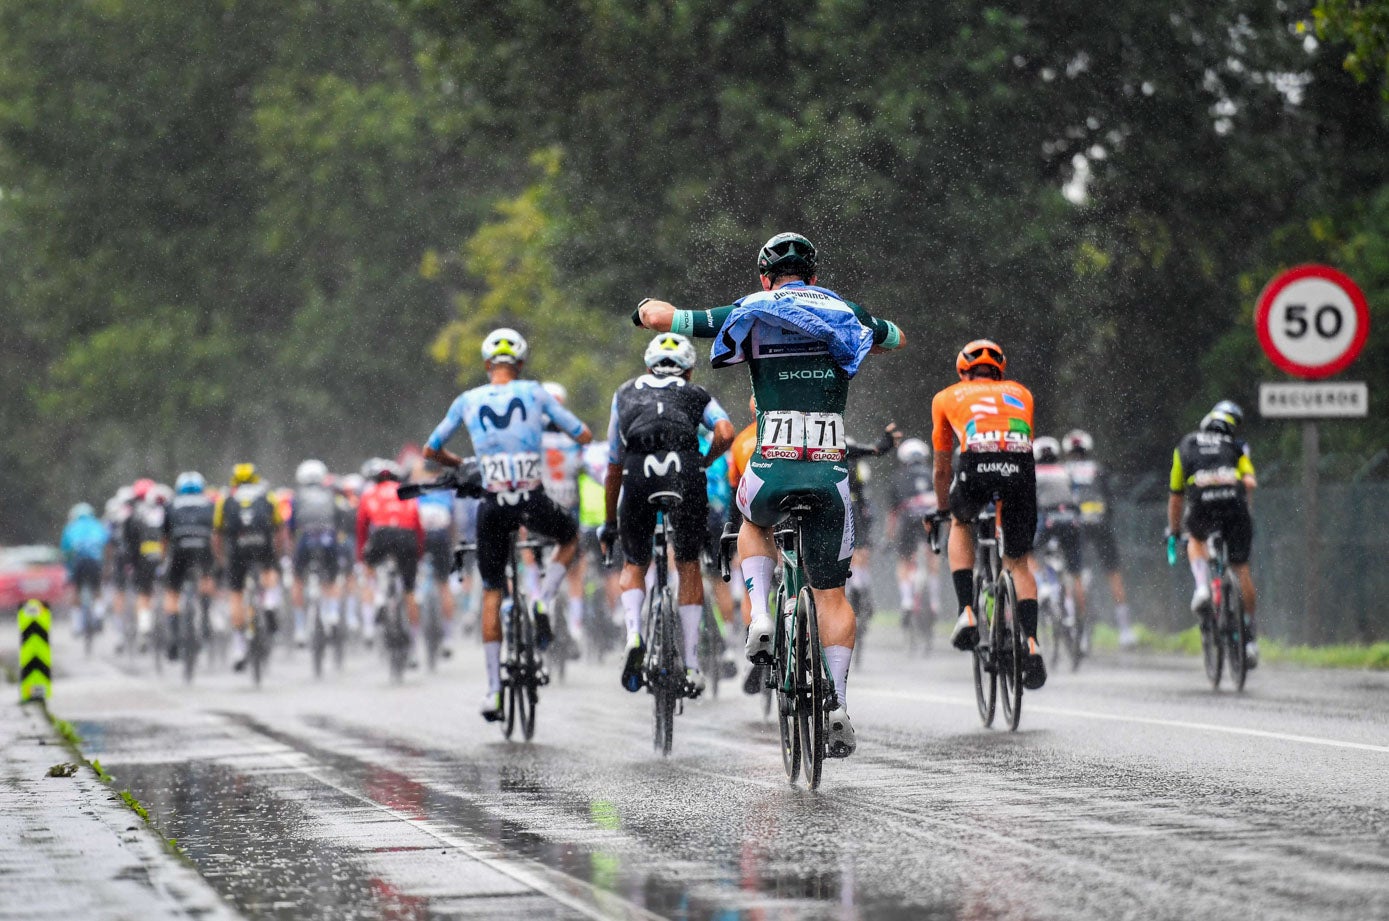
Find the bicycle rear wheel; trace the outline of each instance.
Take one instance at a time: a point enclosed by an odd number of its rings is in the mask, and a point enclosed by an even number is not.
[[[974,609],[978,626],[979,639],[972,656],[973,673],[977,707],[983,726],[989,728],[995,719],[998,685],[998,670],[997,663],[998,645],[994,631],[996,613],[992,595],[979,587],[974,598]]]
[[[818,620],[812,593],[809,588],[802,588],[797,597],[797,629],[805,656],[799,676],[804,683],[798,694],[798,712],[804,772],[808,787],[812,790],[818,789],[827,748],[826,729],[827,706],[826,677],[823,653],[818,631]]]
[[[796,673],[798,653],[793,642],[793,637],[787,635],[785,628],[786,619],[783,615],[786,599],[780,587],[776,598],[774,654],[772,666],[763,666],[771,672],[767,679],[769,685],[774,683],[783,763],[789,782],[794,783],[800,775],[802,757],[801,738],[796,719],[796,699],[793,691],[788,693],[788,687],[795,687],[791,677]],[[765,706],[769,706],[771,694],[764,697]]]
[[[1230,677],[1236,691],[1243,691],[1247,675],[1247,652],[1246,648],[1247,634],[1244,618],[1243,598],[1237,580],[1232,573],[1227,571],[1224,576],[1224,582],[1222,594],[1222,612],[1223,634],[1226,640],[1228,661],[1230,666]]]
[[[653,696],[654,718],[653,744],[656,751],[664,756],[668,756],[673,745],[673,725],[675,710],[684,681],[684,674],[680,666],[675,625],[675,613],[668,591],[663,591],[656,597],[653,615],[655,628],[653,632],[657,639],[655,650],[656,671]]]
[[[999,645],[1000,654],[997,658],[999,682],[1001,686],[1004,717],[1010,731],[1016,731],[1021,716],[1023,687],[1022,682],[1023,666],[1026,647],[1021,626],[1017,619],[1017,608],[1015,590],[1011,579],[1005,574],[1000,581],[999,601],[994,619],[994,635]]]
[[[1202,614],[1200,628],[1204,669],[1213,689],[1218,691],[1223,671],[1224,645],[1222,637],[1222,626],[1218,617]]]
[[[443,635],[442,617],[438,592],[442,590],[436,586],[428,594],[424,609],[424,639],[427,667],[432,673],[436,668],[442,645]]]
[[[386,640],[387,644],[390,675],[393,683],[403,683],[404,675],[407,666],[409,653],[409,634],[404,622],[403,605],[400,599],[395,599],[390,610]]]
[[[199,650],[199,639],[196,628],[197,614],[197,596],[193,593],[184,592],[181,598],[177,616],[177,644],[183,667],[183,676],[186,683],[192,682]]]
[[[266,626],[264,616],[258,607],[252,609],[251,621],[251,632],[248,655],[251,664],[253,681],[256,687],[260,687],[263,679],[264,666],[267,653]]]
[[[312,625],[312,631],[310,642],[313,674],[315,678],[321,678],[329,640],[328,632],[323,623],[322,616],[321,603],[317,601],[311,601],[307,615]]]

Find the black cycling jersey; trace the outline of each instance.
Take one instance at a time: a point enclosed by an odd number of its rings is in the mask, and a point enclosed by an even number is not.
[[[164,522],[164,533],[174,553],[204,550],[211,547],[215,506],[211,499],[202,494],[176,495],[168,507]]]
[[[1230,435],[1214,432],[1191,432],[1183,438],[1174,452],[1169,486],[1172,493],[1183,493],[1192,504],[1238,501],[1242,503],[1245,499],[1244,477],[1254,472],[1247,443]]]
[[[659,377],[648,374],[626,382],[618,390],[614,398],[614,408],[622,453],[643,455],[658,452],[698,452],[698,429],[713,398],[704,388],[676,376]]]
[[[123,534],[127,555],[132,560],[141,558],[158,560],[162,556],[165,518],[165,508],[158,503],[151,501],[136,502],[123,526]]]

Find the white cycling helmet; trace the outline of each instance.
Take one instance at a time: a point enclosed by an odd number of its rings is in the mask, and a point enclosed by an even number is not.
[[[509,328],[500,328],[490,333],[482,343],[481,354],[484,362],[522,364],[528,356],[528,345],[519,332]]]
[[[1066,433],[1062,440],[1062,444],[1066,454],[1079,453],[1089,455],[1093,450],[1093,438],[1088,432],[1078,429],[1074,429]]]
[[[916,438],[907,438],[896,448],[896,455],[899,462],[905,465],[924,464],[930,457],[930,448],[923,440]]]
[[[328,474],[326,464],[320,460],[314,459],[306,459],[297,467],[295,477],[296,483],[303,486],[314,485],[321,485],[324,481]]]
[[[661,333],[653,339],[645,350],[644,362],[647,369],[658,375],[682,374],[692,369],[696,361],[696,354],[693,346],[685,336],[672,333]]]
[[[1061,445],[1055,437],[1043,436],[1034,440],[1033,451],[1035,460],[1040,463],[1054,463],[1060,459]]]
[[[554,381],[546,381],[542,385],[545,390],[561,404],[567,403],[568,392],[564,385]]]

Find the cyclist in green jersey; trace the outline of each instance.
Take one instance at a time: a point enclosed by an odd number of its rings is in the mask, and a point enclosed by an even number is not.
[[[758,266],[762,290],[727,306],[702,311],[680,310],[664,300],[645,299],[633,319],[649,329],[715,339],[711,360],[715,369],[747,362],[757,409],[757,446],[738,486],[737,503],[744,519],[737,543],[752,616],[747,643],[749,661],[770,663],[774,627],[768,608],[776,551],[772,531],[778,520],[780,499],[792,492],[816,493],[815,510],[807,519],[803,556],[818,612],[821,639],[838,700],[829,718],[829,753],[841,757],[853,753],[856,739],[846,709],[846,684],[856,627],[855,613],[844,593],[855,541],[843,415],[850,383],[867,353],[900,348],[905,340],[898,326],[817,285],[818,256],[814,245],[800,234],[784,233],[771,238],[759,251]]]

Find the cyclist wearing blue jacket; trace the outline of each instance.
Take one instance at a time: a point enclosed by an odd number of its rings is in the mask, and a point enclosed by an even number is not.
[[[544,493],[541,442],[548,422],[583,446],[593,440],[589,429],[536,381],[519,379],[529,349],[522,335],[504,327],[486,336],[481,350],[490,383],[461,393],[430,437],[424,452],[426,459],[455,468],[463,459],[443,446],[461,427],[468,429],[486,493],[479,506],[477,520],[477,565],[483,584],[482,629],[489,684],[481,715],[490,722],[502,719],[500,664],[502,633],[500,608],[507,587],[506,574],[512,534],[520,527],[555,541],[559,545],[546,567],[535,608],[538,646],[544,650],[552,636],[547,610],[560,589],[566,571],[576,556],[579,532],[574,518]]]
[[[100,591],[104,555],[110,536],[108,529],[96,516],[93,506],[84,502],[73,506],[68,515],[68,522],[61,535],[61,551],[67,564],[69,580],[80,603],[76,609],[84,620],[73,627],[81,634],[86,628],[85,618],[89,615],[99,618],[94,611],[87,611],[81,602],[84,588],[91,591],[90,597],[95,598]]]

